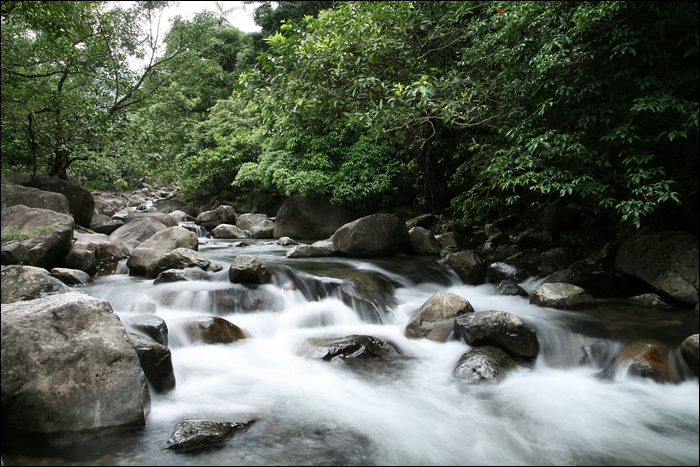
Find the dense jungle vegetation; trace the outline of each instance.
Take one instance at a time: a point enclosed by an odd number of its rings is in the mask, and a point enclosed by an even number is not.
[[[136,2],[129,9],[115,2],[2,1],[2,173],[46,171],[59,177],[76,176],[90,189],[127,189],[146,175],[163,183],[178,183],[189,201],[206,205],[227,203],[243,209],[271,210],[280,198],[298,192],[309,197],[327,197],[335,204],[370,213],[384,207],[412,204],[468,222],[542,206],[561,197],[595,221],[663,222],[665,226],[698,231],[698,30],[698,2],[589,1],[487,2],[255,2],[255,19],[263,32],[246,34],[230,26],[222,6],[188,20],[177,17],[168,28],[158,22],[166,2]]]

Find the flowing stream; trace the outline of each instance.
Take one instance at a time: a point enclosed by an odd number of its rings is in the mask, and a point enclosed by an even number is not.
[[[16,463],[126,465],[455,465],[698,465],[699,383],[680,360],[678,347],[684,338],[699,331],[697,311],[636,307],[622,301],[601,301],[595,310],[565,311],[529,305],[527,298],[495,295],[493,285],[468,286],[430,257],[400,257],[372,260],[340,258],[292,259],[283,257],[289,247],[266,245],[264,240],[249,240],[249,247],[231,247],[234,241],[201,239],[199,251],[224,269],[205,280],[159,284],[124,274],[102,277],[82,288],[89,294],[108,300],[125,323],[141,303],[156,302],[155,315],[167,322],[177,386],[164,396],[151,392],[151,411],[144,429],[96,437],[77,444],[46,446],[5,458]],[[442,344],[425,339],[407,339],[402,333],[410,315],[438,290],[453,292],[468,299],[476,311],[507,310],[536,328],[542,351],[534,364],[519,367],[499,384],[463,384],[453,378],[452,368],[469,346],[455,339]],[[363,334],[389,339],[413,358],[392,370],[353,371],[345,366],[299,356],[299,349],[309,337]],[[247,431],[237,434],[221,447],[187,455],[162,449],[180,419],[187,418],[240,421],[255,417],[260,420]],[[671,346],[671,365],[680,382],[663,384],[627,375],[624,367],[610,369],[614,353],[624,344],[641,339],[655,339]],[[369,271],[394,282],[393,301],[357,304],[327,291],[344,278]],[[218,315],[238,325],[250,337],[228,345],[189,342],[181,324],[190,316]],[[233,257],[251,253],[276,272],[273,283],[251,290],[229,283],[227,272]],[[216,293],[233,289],[254,295],[258,309],[246,312],[221,305]],[[538,283],[533,280],[520,284],[528,291]]]

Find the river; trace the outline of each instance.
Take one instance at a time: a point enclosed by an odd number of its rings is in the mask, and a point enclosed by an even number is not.
[[[429,257],[397,257],[373,260],[339,258],[289,259],[284,256],[289,247],[265,244],[266,240],[248,240],[250,247],[231,247],[234,241],[201,239],[199,251],[224,269],[207,280],[153,285],[153,281],[121,274],[99,278],[81,288],[91,295],[108,300],[125,323],[133,316],[134,303],[156,302],[155,315],[166,321],[177,386],[167,395],[151,394],[151,411],[144,429],[95,437],[79,443],[34,446],[29,454],[20,444],[15,453],[3,449],[5,464],[181,465],[698,465],[699,395],[697,380],[680,361],[678,348],[683,338],[698,332],[698,313],[692,310],[643,308],[618,300],[601,301],[595,309],[568,311],[532,306],[525,297],[495,295],[493,285],[468,286]],[[536,361],[509,374],[500,384],[463,384],[452,378],[452,368],[469,346],[455,339],[442,344],[425,339],[407,339],[402,333],[411,313],[439,289],[455,293],[468,299],[476,311],[503,310],[514,314],[537,330],[541,351]],[[299,356],[299,349],[309,337],[365,334],[389,339],[413,358],[392,371],[352,371],[344,366]],[[215,291],[243,286],[228,283],[227,271],[233,257],[251,253],[276,272],[274,283],[259,287],[262,309],[250,312],[223,310],[212,298]],[[618,348],[637,339],[655,339],[671,346],[671,365],[681,382],[662,384],[626,375],[624,367],[603,372]],[[162,449],[179,421],[184,418],[240,421],[255,417],[259,421],[218,448],[187,455]],[[303,291],[308,280],[333,282],[358,271],[372,272],[394,282],[393,301],[352,307],[335,295],[310,301]],[[250,337],[228,345],[191,343],[181,329],[185,318],[216,314],[236,324]],[[591,342],[587,362],[579,365],[581,342]],[[528,291],[538,283],[531,279],[520,285]]]

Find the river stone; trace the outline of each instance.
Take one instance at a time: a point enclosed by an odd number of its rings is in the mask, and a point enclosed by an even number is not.
[[[156,278],[160,273],[169,269],[182,269],[192,267],[198,267],[205,271],[212,263],[199,252],[189,248],[177,248],[159,257],[149,266],[146,277],[151,278]]]
[[[42,297],[54,294],[66,293],[72,291],[63,282],[49,275],[48,271],[42,268],[30,266],[16,265],[2,266],[1,281],[1,295],[3,304],[7,304],[19,301],[33,300]]]
[[[670,308],[670,305],[659,296],[653,293],[649,293],[631,297],[630,296],[629,300],[635,303],[645,306],[653,307]]]
[[[331,204],[327,200],[305,198],[297,193],[284,202],[278,211],[275,220],[275,227],[273,233],[274,238],[286,236],[299,239],[324,239],[330,237],[340,227],[358,217],[355,213]]]
[[[158,199],[153,203],[153,207],[160,212],[170,214],[178,210],[186,213],[187,215],[192,216],[195,211],[193,206],[182,201],[177,199]]]
[[[277,240],[277,244],[281,246],[288,246],[297,245],[298,243],[294,240],[292,238],[288,237],[284,236],[286,237],[282,237]],[[332,243],[331,241],[331,245],[332,247]]]
[[[483,255],[480,251],[474,250],[461,251],[447,255],[443,260],[444,264],[452,267],[460,278],[465,284],[478,285],[484,282],[486,267]]]
[[[157,233],[133,250],[127,262],[128,267],[131,275],[136,275],[147,276],[150,269],[155,261],[162,256],[171,251],[178,248],[188,248],[194,250],[198,249],[197,235],[180,226],[172,227]]]
[[[683,359],[692,370],[696,377],[700,376],[699,357],[699,334],[694,334],[684,340],[681,345],[681,350]]]
[[[130,426],[143,426],[150,406],[150,400],[147,382],[136,353],[130,344],[124,327],[108,302],[79,293],[72,292],[2,306],[2,428],[48,434],[91,433]]]
[[[128,333],[130,343],[136,352],[145,375],[152,388],[158,393],[164,393],[175,388],[176,382],[172,363],[171,352],[166,346],[146,337],[133,333]]]
[[[339,274],[344,279],[341,283],[339,289],[341,298],[345,304],[354,309],[363,321],[378,323],[383,323],[383,315],[396,305],[394,297],[394,285],[389,279],[370,271],[355,270]]]
[[[242,422],[216,421],[183,419],[178,424],[172,435],[168,440],[164,449],[172,450],[184,453],[190,453],[222,444],[226,439],[230,438],[236,434],[252,425],[257,420],[250,420]]]
[[[164,346],[168,347],[168,328],[166,323],[163,319],[153,315],[140,313],[141,314],[131,314],[123,316],[122,320],[126,327],[142,333],[146,335],[156,342]]]
[[[266,214],[252,213],[247,213],[239,216],[236,220],[236,225],[241,231],[250,230],[254,226],[266,220],[270,220]]]
[[[163,224],[167,227],[173,227],[178,226],[178,222],[174,218],[168,214],[155,211],[157,212],[132,212],[125,221],[126,224],[142,219],[154,219]]]
[[[520,267],[503,262],[493,262],[487,269],[488,282],[495,283],[505,280],[510,280],[517,283],[523,281],[529,277],[528,272]]]
[[[194,222],[194,217],[181,210],[174,210],[176,211],[169,212],[168,215],[172,217],[177,222]]]
[[[294,246],[286,253],[286,257],[293,258],[324,257],[336,256],[332,241],[328,240],[321,240],[310,245],[300,244]]]
[[[627,365],[627,374],[651,379],[657,382],[674,382],[674,376],[669,365],[669,349],[666,345],[656,342],[646,342],[640,341],[625,346],[618,357],[616,362],[616,366]]]
[[[454,319],[466,313],[474,313],[472,305],[465,298],[453,293],[442,291],[438,291],[426,300],[424,304],[412,314],[404,332],[405,336],[409,338],[426,338],[440,342],[446,341],[453,328]]]
[[[122,220],[110,217],[103,214],[98,213],[94,213],[91,221],[90,228],[93,232],[109,235],[118,228],[124,225],[124,223]]]
[[[516,316],[506,312],[492,310],[465,314],[455,319],[454,324],[455,333],[467,344],[471,346],[495,346],[500,348],[513,358],[535,359],[539,351],[539,344],[534,327],[525,323]]]
[[[520,296],[527,297],[529,296],[527,292],[515,282],[511,280],[502,280],[496,284],[496,294],[501,295]]]
[[[229,279],[231,283],[263,284],[270,282],[274,272],[263,265],[258,258],[252,255],[238,255],[233,261],[229,268]]]
[[[18,241],[10,241],[1,245],[1,264],[3,265],[22,264],[28,261],[28,249]]]
[[[38,174],[30,180],[20,184],[29,187],[37,188],[41,190],[60,193],[66,197],[69,204],[69,208],[75,223],[89,229],[95,205],[92,194],[79,186],[72,184],[65,180],[42,174]]]
[[[55,278],[68,285],[72,285],[85,284],[92,281],[91,277],[85,272],[81,270],[76,269],[64,268],[54,268],[50,271],[50,275]]]
[[[229,224],[224,223],[217,226],[210,232],[211,238],[222,239],[242,239],[247,238],[247,235],[239,228],[235,225]]]
[[[418,254],[427,255],[437,255],[441,252],[441,247],[438,241],[432,233],[431,231],[422,227],[416,226],[409,229],[409,238],[412,249]]]
[[[263,239],[273,238],[274,227],[275,227],[274,221],[267,219],[250,228],[249,233],[250,238],[254,238]]]
[[[457,378],[469,382],[480,382],[484,381],[493,382],[497,382],[504,378],[508,373],[516,368],[516,364],[510,356],[500,348],[493,346],[484,346],[480,347],[474,347],[462,355],[453,370],[453,375]]]
[[[123,246],[128,254],[132,253],[134,249],[157,233],[166,230],[168,227],[155,219],[143,218],[131,222],[117,229],[110,234],[110,240],[115,243]]]
[[[371,360],[378,359],[383,360],[395,358],[403,356],[403,353],[398,346],[391,341],[371,336],[363,335],[349,335],[351,336],[326,338],[312,338],[307,340],[300,350],[301,354],[310,358],[320,360],[336,363],[346,363],[352,360]]]
[[[95,205],[95,213],[102,214],[111,217],[122,209],[127,207],[127,200],[121,196],[110,193],[101,192],[96,190],[91,191]]]
[[[584,289],[573,284],[561,283],[546,283],[534,288],[530,293],[530,298],[529,302],[538,306],[565,309],[570,309],[579,307],[594,306],[598,302]]]
[[[10,230],[16,229],[24,236],[29,236],[29,238],[18,238],[19,243],[26,249],[27,258],[25,265],[49,268],[53,266],[68,251],[73,235],[73,229],[74,225],[73,218],[69,215],[38,208],[30,208],[23,205],[16,205],[2,209],[1,218],[2,244],[15,239],[9,238]]]
[[[127,253],[123,246],[118,245],[111,241],[110,237],[104,234],[85,234],[76,232],[74,235],[75,241],[68,252],[64,257],[62,261],[63,266],[69,268],[82,270],[91,276],[100,276],[114,274],[121,260],[127,257]]]
[[[339,228],[333,235],[333,247],[336,252],[344,255],[356,257],[373,257],[390,256],[396,253],[404,251],[410,244],[409,236],[404,222],[395,215],[387,214],[373,214],[348,223]]]
[[[191,280],[184,275],[184,269],[168,269],[158,274],[158,275],[152,284],[156,285],[162,283],[168,283],[182,281],[186,281]]]
[[[1,190],[0,206],[3,208],[16,205],[23,205],[32,208],[37,208],[46,209],[65,214],[70,214],[70,210],[68,200],[63,194],[50,191],[45,191],[19,185],[10,185],[2,184],[0,188]]]
[[[210,230],[221,224],[229,224],[236,225],[237,216],[234,208],[227,205],[222,205],[211,211],[206,211],[199,214],[195,219],[195,223],[204,227]]]
[[[222,318],[218,317],[205,316],[201,317],[191,318],[185,325],[185,330],[190,341],[201,341],[207,343],[214,344],[221,343],[226,344],[231,343],[246,337],[243,331],[236,325]]]
[[[615,259],[615,270],[619,272],[639,279],[650,285],[659,293],[681,303],[691,305],[698,303],[700,249],[698,237],[684,232],[664,232],[656,234],[638,235],[633,237],[622,245]]]

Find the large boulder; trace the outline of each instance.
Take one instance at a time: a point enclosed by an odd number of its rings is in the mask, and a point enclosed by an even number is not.
[[[30,208],[23,205],[16,205],[2,209],[1,220],[2,243],[17,240],[26,251],[26,259],[25,263],[29,265],[48,268],[56,262],[68,251],[73,235],[74,222],[72,216],[53,211],[37,208]]]
[[[519,266],[506,263],[507,262],[493,262],[487,269],[487,276],[490,283],[497,283],[504,280],[510,280],[517,283],[522,282],[530,276],[527,271]]]
[[[229,268],[229,279],[232,283],[255,284],[262,284],[270,282],[271,278],[274,273],[269,269],[263,265],[257,257],[250,255],[238,255],[233,261]]]
[[[254,226],[266,220],[270,220],[266,214],[252,213],[247,213],[239,216],[236,220],[236,226],[240,229],[244,231],[249,230]]]
[[[147,218],[154,219],[162,223],[167,227],[173,227],[178,226],[178,221],[171,216],[165,213],[159,212],[137,212],[139,211],[130,213],[128,217],[126,218],[125,223],[128,223]]]
[[[204,227],[210,230],[221,224],[230,224],[235,225],[237,217],[235,210],[233,207],[226,205],[222,205],[215,209],[216,210],[202,212],[195,218],[195,223]]]
[[[373,214],[348,223],[340,227],[333,235],[333,248],[338,253],[355,257],[370,257],[389,256],[404,251],[410,243],[408,232],[404,222],[395,215],[387,214]]]
[[[68,200],[63,194],[49,191],[45,191],[19,185],[11,185],[1,184],[1,208],[17,205],[23,205],[28,207],[46,209],[66,214],[70,214],[70,210]]]
[[[177,248],[188,248],[194,250],[198,250],[198,242],[196,234],[182,227],[171,227],[157,233],[134,249],[127,261],[127,265],[131,275],[138,275],[150,277],[149,272],[156,260],[167,253]]]
[[[211,238],[222,239],[243,239],[248,238],[244,231],[235,225],[229,224],[224,223],[217,226],[210,232]]]
[[[6,304],[21,301],[32,300],[53,294],[70,292],[70,290],[65,284],[58,279],[51,276],[47,270],[42,268],[30,266],[16,265],[2,266],[1,279],[1,303]]]
[[[617,356],[614,365],[615,368],[626,367],[626,374],[651,379],[657,382],[675,382],[677,379],[669,364],[669,355],[670,349],[666,345],[653,341],[640,341],[625,345]]]
[[[251,227],[249,231],[250,238],[255,238],[264,239],[273,238],[274,229],[275,225],[274,221],[267,219]]]
[[[128,223],[112,232],[109,236],[111,241],[119,245],[123,246],[128,254],[132,253],[134,249],[157,233],[166,230],[168,227],[164,224],[154,219],[148,218],[142,218]]]
[[[443,263],[453,268],[462,281],[466,284],[477,285],[484,283],[486,270],[486,263],[483,254],[477,250],[467,250],[448,254],[443,261]]]
[[[91,277],[85,272],[81,270],[68,268],[53,268],[50,272],[51,276],[59,280],[63,283],[69,285],[78,285],[85,284],[92,281]]]
[[[500,348],[513,358],[530,359],[535,359],[539,351],[539,345],[535,329],[531,325],[524,323],[519,317],[503,311],[489,310],[462,315],[454,320],[454,329],[456,334],[467,344],[471,346],[495,346]]]
[[[155,278],[161,273],[170,269],[182,269],[192,267],[198,267],[204,270],[210,266],[211,262],[200,253],[189,248],[177,248],[159,257],[149,266],[146,276],[149,278]]]
[[[69,183],[68,181],[42,174],[37,174],[37,176],[21,184],[24,186],[31,187],[46,191],[60,193],[66,197],[68,201],[70,212],[73,216],[75,223],[84,227],[89,228],[95,205],[92,194],[79,186]]]
[[[150,406],[150,400],[147,382],[136,353],[129,343],[125,329],[108,302],[79,293],[72,292],[2,306],[2,429],[48,434],[92,433],[130,426],[143,426]]]
[[[97,191],[91,191],[95,205],[95,213],[105,215],[110,217],[112,216],[127,206],[128,202],[124,197],[110,193],[108,193]]]
[[[414,226],[409,231],[409,236],[411,247],[416,253],[424,255],[436,255],[440,254],[441,248],[440,244],[430,230],[419,226]]]
[[[650,285],[660,294],[683,304],[692,305],[698,303],[700,247],[698,237],[684,232],[663,232],[661,233],[635,236],[622,245],[615,259],[615,269],[619,272],[639,279]]]
[[[136,352],[138,356],[141,366],[148,381],[157,393],[163,393],[175,388],[176,382],[172,363],[171,352],[167,347],[153,340],[138,334],[130,333],[128,335],[130,343]]]
[[[564,309],[570,309],[579,307],[592,306],[596,305],[596,300],[584,289],[573,284],[565,283],[545,283],[531,290],[530,295],[530,303],[543,307],[548,307]]]
[[[494,346],[483,346],[481,347],[474,347],[462,355],[453,370],[453,374],[456,378],[470,383],[486,381],[489,382],[497,382],[505,377],[507,373],[515,369],[516,365],[512,358],[503,350]]]
[[[241,422],[198,420],[183,419],[178,424],[174,432],[168,440],[164,449],[184,453],[193,453],[201,450],[218,446],[237,433],[246,429],[256,421],[254,419]]]
[[[467,300],[459,295],[453,293],[442,291],[438,291],[426,300],[426,302],[412,314],[406,327],[404,334],[409,338],[426,338],[441,342],[446,340],[448,336],[452,331],[454,319],[466,313],[474,313],[473,307]]]
[[[696,377],[700,376],[699,355],[699,334],[695,334],[690,336],[683,341],[681,345],[681,351],[683,359],[692,370]]]
[[[74,235],[75,241],[68,252],[63,259],[63,265],[68,268],[81,270],[92,276],[96,275],[100,276],[113,274],[116,272],[119,262],[127,256],[126,250],[121,246],[111,241],[109,236],[102,234],[85,234],[76,232]]]
[[[358,218],[356,214],[342,208],[335,206],[324,200],[303,198],[300,194],[296,194],[285,201],[277,212],[273,234],[274,238],[285,236],[300,239],[324,239],[330,237],[338,228],[351,221]]]
[[[110,217],[103,214],[98,213],[94,213],[91,223],[90,228],[94,232],[108,235],[118,228],[124,225],[123,221],[119,219]]]

